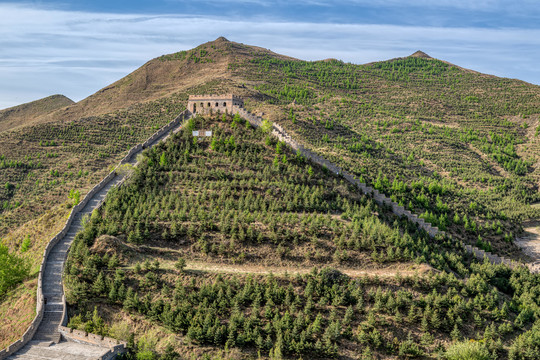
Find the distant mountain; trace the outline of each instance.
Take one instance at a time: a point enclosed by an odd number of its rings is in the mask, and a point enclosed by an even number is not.
[[[31,102],[8,108],[0,111],[0,132],[15,128],[20,126],[29,125],[35,123],[35,120],[56,110],[74,104],[72,100],[63,95],[59,95],[57,94]]]

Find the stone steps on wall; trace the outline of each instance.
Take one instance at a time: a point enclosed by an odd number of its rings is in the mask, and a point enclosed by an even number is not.
[[[54,344],[50,342],[36,341],[32,340],[16,354],[7,358],[11,360],[19,359],[24,360],[59,359],[74,360],[93,360],[104,356],[111,351],[106,348],[102,348],[94,346],[64,341],[57,344]]]
[[[51,248],[47,246],[45,253],[44,263],[40,273],[38,288],[38,300],[43,293],[43,299],[47,302],[43,307],[43,315],[40,320],[41,312],[30,328],[37,328],[31,340],[23,337],[16,342],[10,345],[6,350],[9,354],[12,345],[18,347],[21,342],[26,344],[8,359],[96,359],[110,352],[107,348],[79,344],[79,352],[69,351],[78,348],[74,345],[56,344],[53,352],[48,345],[60,342],[61,336],[58,329],[63,319],[63,301],[62,270],[71,244],[75,236],[82,228],[82,219],[103,203],[109,190],[123,181],[124,177],[111,173],[92,189],[92,194],[83,200],[84,206],[77,205],[73,210],[67,223],[63,230],[48,243],[58,242]],[[186,110],[167,125],[156,132],[143,144],[139,144],[132,148],[119,164],[129,163],[136,164],[136,154],[141,152],[143,148],[152,146],[168,136],[169,131],[181,128],[181,121],[190,115]],[[4,358],[6,352],[2,351],[0,359]],[[96,356],[86,356],[94,352]]]

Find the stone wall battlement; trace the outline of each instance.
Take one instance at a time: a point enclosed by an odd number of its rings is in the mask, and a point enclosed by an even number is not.
[[[117,348],[119,345],[125,347],[127,346],[127,343],[113,338],[103,336],[90,333],[80,330],[72,329],[64,326],[60,326],[59,331],[62,335],[67,340],[81,343],[113,349]]]
[[[194,114],[207,114],[213,112],[220,112],[233,113],[233,107],[243,107],[244,104],[243,99],[233,94],[228,94],[224,95],[189,95],[187,110]]]

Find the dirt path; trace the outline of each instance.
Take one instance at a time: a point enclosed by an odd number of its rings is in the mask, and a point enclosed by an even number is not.
[[[311,272],[313,268],[323,269],[323,267],[330,267],[338,270],[351,277],[362,277],[366,275],[384,277],[394,277],[398,273],[402,276],[411,276],[416,273],[420,275],[430,272],[437,272],[439,271],[426,264],[404,263],[395,264],[382,268],[360,268],[361,264],[357,268],[337,265],[338,264],[308,265],[293,266],[289,265],[259,265],[251,263],[245,264],[234,264],[218,263],[210,261],[198,260],[186,260],[185,271],[200,272],[209,272],[235,274],[254,274],[261,275],[272,274],[282,276],[287,274],[291,275],[300,274],[307,274]],[[161,269],[171,270],[175,269],[175,264],[177,260],[183,253],[177,249],[165,248],[157,246],[152,246],[144,245],[144,249],[153,251],[154,258],[159,259]],[[136,246],[129,244],[124,244],[124,246],[132,247],[133,252],[136,253],[140,250]],[[130,265],[123,268],[127,270],[133,270],[137,260]],[[139,263],[144,259],[142,257],[138,259]]]
[[[246,265],[219,264],[194,261],[188,261],[185,270],[190,271],[218,272],[227,273],[259,274],[262,275],[266,274],[283,275],[288,274],[292,275],[299,274],[307,274],[311,272],[314,267],[290,267],[268,266]],[[429,266],[424,264],[400,264],[402,265],[381,269],[361,269],[341,268],[338,266],[331,266],[351,277],[361,277],[366,275],[384,277],[394,277],[398,273],[402,276],[406,276],[424,273],[435,270]]]

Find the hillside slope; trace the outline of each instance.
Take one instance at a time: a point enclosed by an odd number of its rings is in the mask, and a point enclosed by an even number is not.
[[[253,111],[266,113],[269,118],[280,123],[300,141],[426,219],[431,223],[474,245],[519,258],[522,254],[512,241],[520,233],[522,220],[540,216],[540,212],[529,205],[539,200],[540,168],[540,87],[520,81],[476,73],[439,60],[417,55],[364,65],[347,64],[337,61],[319,61],[283,60],[264,55],[255,55],[234,65],[234,78],[246,84],[247,107]]]
[[[74,104],[72,100],[62,95],[53,95],[48,97],[13,107],[2,110],[0,110],[0,132],[23,126],[27,126],[35,124],[36,120],[58,109]]]
[[[479,340],[482,351],[504,358],[521,350],[515,340],[531,322],[514,309],[525,306],[526,300],[516,300],[516,308],[509,306],[511,293],[519,296],[522,290],[511,278],[518,275],[501,266],[482,265],[470,258],[459,245],[447,240],[432,240],[405,220],[396,218],[337,176],[307,161],[283,144],[238,118],[218,117],[191,120],[184,132],[145,153],[133,177],[121,188],[109,194],[103,208],[93,215],[75,241],[66,268],[66,286],[71,318],[68,326],[127,339],[131,335],[124,329],[136,329],[131,350],[139,358],[175,358],[208,356],[231,359],[268,358],[333,358],[348,359],[421,357],[434,359],[456,340],[473,338]],[[195,129],[212,129],[214,138],[207,141],[193,141],[191,131]],[[278,275],[249,274],[255,265],[278,270]],[[419,272],[413,262],[431,264],[437,271]],[[227,272],[232,264],[240,269],[234,275]],[[205,263],[207,267],[195,268],[192,263]],[[354,274],[351,269],[366,271]]]
[[[199,86],[203,87],[212,82],[231,79],[230,64],[249,57],[253,53],[262,54],[285,60],[292,60],[292,58],[277,54],[265,49],[231,42],[221,37],[213,41],[201,45],[194,49],[158,57],[149,61],[128,75],[65,110],[51,115],[50,119],[65,120],[98,115],[117,111],[143,102],[154,101]]]
[[[445,228],[454,238],[519,259],[527,259],[513,243],[523,220],[540,216],[540,209],[528,205],[539,200],[540,166],[540,87],[518,81],[481,74],[421,55],[362,65],[346,64],[338,60],[304,61],[280,55],[265,49],[232,42],[220,38],[193,49],[153,59],[131,74],[81,101],[38,118],[35,124],[0,133],[0,235],[13,253],[23,255],[25,239],[29,236],[31,253],[40,254],[45,242],[36,240],[31,226],[20,226],[60,206],[64,213],[73,201],[67,197],[73,189],[82,195],[103,177],[131,146],[143,140],[183,110],[189,94],[234,93],[245,99],[247,108],[283,125],[295,138],[441,228]],[[43,222],[42,235],[62,223],[60,218],[57,223]],[[15,313],[2,303],[2,311]],[[19,324],[19,332],[24,333],[24,324]],[[290,264],[302,260],[297,256]]]

